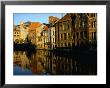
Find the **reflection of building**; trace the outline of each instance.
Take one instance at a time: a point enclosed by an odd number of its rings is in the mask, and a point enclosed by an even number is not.
[[[18,52],[14,52],[13,55],[15,64],[17,62],[21,62],[21,56]]]
[[[31,70],[32,72],[32,74],[36,74],[36,75],[40,74],[40,75],[44,74],[47,75],[45,74],[58,75],[69,75],[78,74],[76,75],[81,74],[79,75],[84,74],[97,74],[95,73],[94,72],[94,61],[93,64],[92,64],[90,60],[88,64],[88,60],[86,63],[85,60],[86,60],[90,57],[92,57],[91,59],[93,60],[94,56],[91,54],[93,56],[87,56],[83,55],[85,56],[80,55],[76,56],[69,54],[71,56],[69,57],[68,58],[68,54],[58,54],[58,55],[49,51],[41,50],[37,50],[36,53],[30,53],[32,54],[30,55],[27,54],[31,54],[23,51],[15,51],[14,54],[14,65],[16,65],[22,68],[23,71],[27,69]],[[85,59],[83,60],[79,59],[81,58]],[[90,62],[91,64],[89,64]]]
[[[48,51],[44,52],[43,50],[37,50],[37,53],[33,54],[31,57],[31,69],[33,74],[43,74],[45,71],[45,64],[46,52]]]
[[[14,63],[16,63],[16,64],[21,66],[23,70],[27,68],[30,68],[30,62],[27,56],[26,57],[26,52],[24,52],[20,51],[22,52],[16,51],[14,53]]]
[[[89,42],[96,43],[97,37],[97,14],[92,13],[88,13],[87,15],[88,19],[88,33],[87,31],[88,35],[88,38]]]
[[[49,51],[46,59],[46,68],[49,73],[50,71],[52,75],[58,75],[63,74],[61,75],[74,74],[72,73],[77,71],[74,69],[80,70],[76,68],[78,67],[73,65],[76,65],[73,63],[75,63],[72,58],[69,58],[57,56],[50,52]]]
[[[56,27],[55,34],[56,32],[55,36],[56,36],[55,38],[56,42],[55,40],[56,44],[56,48],[63,47],[69,47],[78,46],[91,43],[92,42],[93,44],[93,41],[96,41],[96,36],[97,24],[96,26],[97,21],[97,17],[95,13],[88,13],[90,14],[86,13],[69,13],[67,14],[58,21],[55,24],[55,29]]]

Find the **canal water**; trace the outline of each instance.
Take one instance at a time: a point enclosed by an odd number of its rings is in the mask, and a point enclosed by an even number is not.
[[[16,75],[97,75],[97,55],[91,54],[87,54],[83,55],[85,54],[80,55],[82,54],[66,53],[56,53],[51,51],[43,50],[35,50],[37,51],[32,52],[34,51],[14,51],[14,61],[13,74]]]

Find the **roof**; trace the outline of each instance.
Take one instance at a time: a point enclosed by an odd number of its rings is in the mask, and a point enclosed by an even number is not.
[[[13,31],[20,31],[18,28],[18,26],[14,25],[13,27]]]
[[[66,15],[56,22],[56,23],[66,21],[71,20],[71,16],[75,15],[75,13],[67,13]]]
[[[31,22],[29,28],[30,29],[34,29],[41,26],[43,24],[39,22]]]
[[[14,31],[21,31],[17,28],[14,28],[13,32]]]

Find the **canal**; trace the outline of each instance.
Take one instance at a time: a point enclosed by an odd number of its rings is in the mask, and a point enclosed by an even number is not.
[[[82,54],[66,53],[56,53],[51,51],[43,50],[37,50],[35,51],[14,51],[13,58],[14,56],[14,61],[13,74],[16,75],[97,75],[97,55],[91,54]]]

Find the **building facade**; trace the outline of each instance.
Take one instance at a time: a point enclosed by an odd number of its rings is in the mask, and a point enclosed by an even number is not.
[[[48,49],[48,27],[45,25],[43,24],[37,28],[36,31],[36,45],[37,49]]]
[[[56,48],[57,48],[61,47],[59,48],[63,47],[61,48],[65,47],[72,46],[73,41],[72,40],[72,30],[71,19],[70,14],[66,14],[65,16],[61,18],[58,22],[55,23],[55,38]]]
[[[94,13],[88,13],[90,14],[86,13],[68,13],[63,17],[59,20],[59,21],[55,23],[55,38],[56,48],[69,48],[78,47],[86,45],[91,45],[94,41],[96,45],[97,26],[96,22],[97,24],[97,15]]]
[[[48,27],[46,26],[44,26],[44,30],[41,32],[42,38],[43,41],[44,39],[43,43],[44,47],[43,49],[49,49],[49,42],[48,31]]]
[[[44,41],[42,32],[44,29],[43,30],[44,25],[43,24],[37,28],[36,31],[36,45],[37,49],[41,49],[44,48]]]
[[[31,22],[29,26],[28,35],[28,40],[34,45],[36,45],[36,40],[37,30],[42,24],[38,22]]]
[[[14,43],[18,43],[19,45],[20,41],[21,35],[19,28],[15,26],[13,30],[13,39]]]
[[[19,25],[14,26],[13,30],[14,28],[13,33],[13,38],[14,36],[13,40],[14,38],[14,42],[16,42],[20,44],[25,43],[27,42],[28,28],[28,27],[24,25],[24,22],[20,22],[20,25]]]
[[[24,24],[24,22],[20,22],[19,28],[21,35],[21,42],[24,43],[28,40],[26,40],[28,33],[28,26],[27,28]]]
[[[50,28],[50,32],[51,32],[50,34],[51,36],[50,35],[51,39],[50,37],[51,45],[51,49],[55,49],[55,27],[53,26],[51,27]]]
[[[55,50],[55,28],[54,24],[59,20],[59,18],[52,16],[50,16],[49,19],[49,30],[48,28],[49,36],[49,43],[50,41],[49,49],[53,50],[54,48]]]

